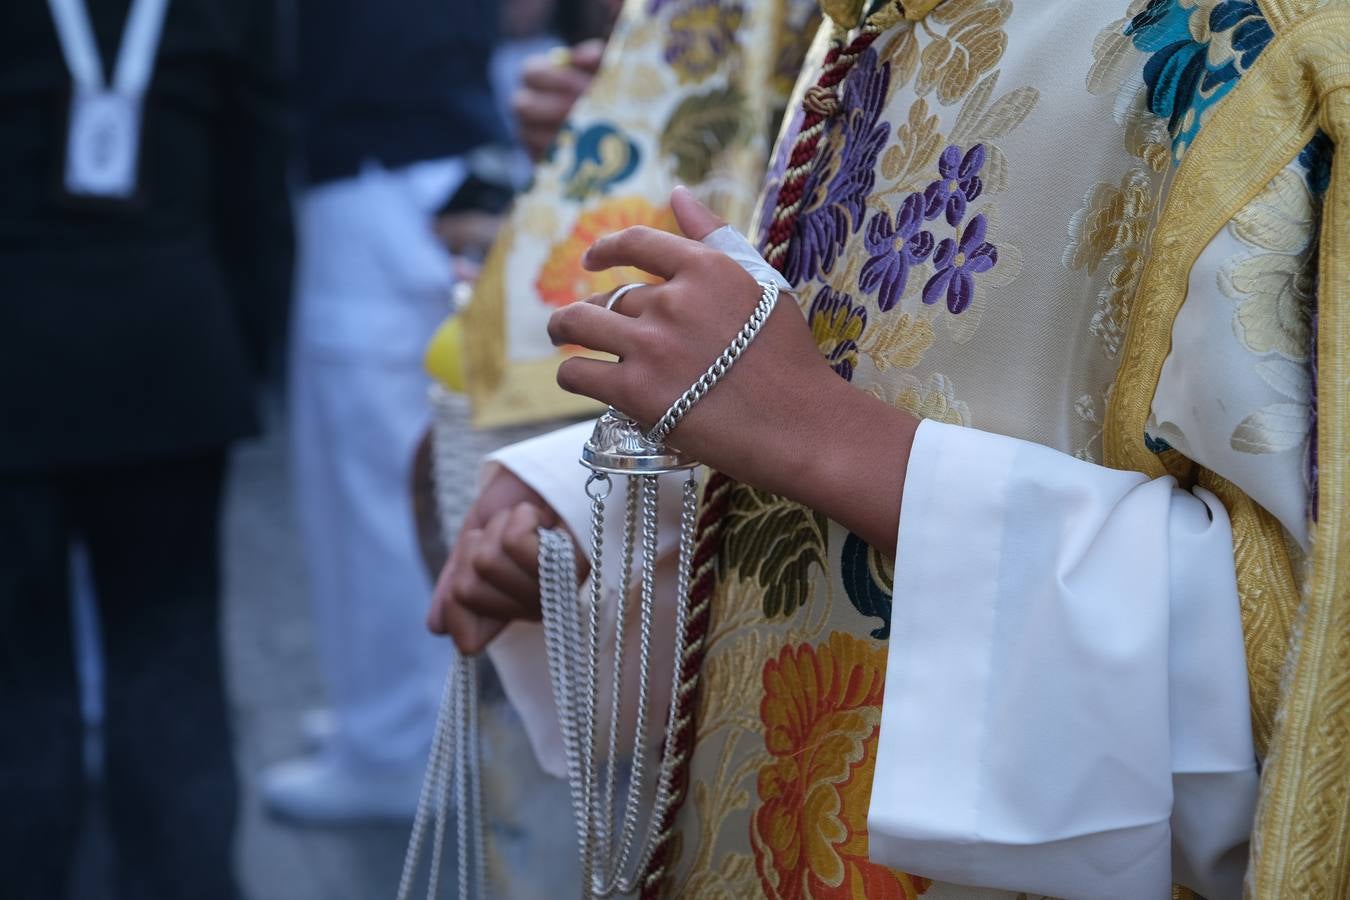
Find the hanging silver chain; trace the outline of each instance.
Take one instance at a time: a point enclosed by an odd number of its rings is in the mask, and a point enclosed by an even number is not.
[[[590,544],[592,575],[585,610],[579,601],[574,547],[570,535],[559,529],[540,529],[540,605],[548,666],[566,759],[582,874],[582,896],[591,900],[634,892],[655,851],[657,833],[672,804],[674,773],[684,759],[672,740],[663,740],[653,795],[640,843],[638,825],[647,791],[646,750],[656,578],[659,483],[657,474],[632,475],[627,481],[605,759],[598,761],[600,620],[605,591],[603,576],[605,502],[613,487],[604,466],[596,466],[585,487],[591,502]],[[398,893],[399,900],[409,900],[429,821],[435,817],[428,897],[435,898],[451,794],[457,802],[459,897],[486,899],[486,854],[481,789],[477,670],[473,661],[459,656],[448,677]],[[763,328],[780,294],[775,283],[761,282],[762,297],[738,334],[702,375],[675,402],[644,439],[659,449],[686,414],[718,383]],[[691,473],[684,486],[681,509],[670,705],[665,714],[666,735],[676,733],[682,680],[698,489]],[[641,550],[638,584],[637,714],[633,729],[633,762],[621,817],[616,804],[623,666],[628,603],[639,533]],[[445,462],[453,435],[439,415],[434,440],[433,468],[442,517],[447,520],[453,468]]]
[[[598,675],[600,605],[604,598],[604,501],[611,489],[608,467],[586,459],[595,472],[586,483],[592,501],[590,543],[592,570],[583,626],[570,538],[560,530],[540,531],[541,602],[546,649],[572,789],[582,871],[582,897],[592,900],[636,892],[655,851],[656,837],[674,799],[674,776],[684,757],[672,740],[663,741],[652,791],[648,790],[647,748],[652,646],[656,598],[657,535],[659,484],[657,474],[630,474],[627,484],[609,701],[605,758],[598,762],[599,698]],[[780,291],[773,283],[762,283],[762,296],[749,319],[721,355],[673,405],[645,437],[647,454],[664,452],[664,442],[687,413],[716,385],[759,333],[775,305]],[[697,510],[697,484],[691,473],[683,488],[677,570],[671,703],[664,715],[667,736],[677,731],[685,651],[685,640]],[[638,606],[636,717],[633,727],[630,781],[620,813],[616,803],[625,636],[636,549],[641,544],[636,586]],[[645,828],[638,828],[648,798]]]
[[[458,896],[461,900],[486,899],[486,839],[482,799],[480,741],[478,723],[479,683],[476,660],[456,653],[444,684],[431,749],[398,888],[397,900],[409,900],[420,864],[429,822],[433,824],[432,850],[428,873],[428,899],[438,896],[447,820],[453,796],[457,819]],[[454,490],[453,480],[459,472],[451,453],[456,436],[448,412],[450,400],[442,389],[434,387],[431,397],[433,406],[432,471],[442,534],[451,534]]]

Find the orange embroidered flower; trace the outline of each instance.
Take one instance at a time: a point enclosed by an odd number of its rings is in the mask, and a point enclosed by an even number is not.
[[[537,277],[536,290],[542,301],[554,306],[562,306],[593,294],[610,291],[624,284],[636,282],[654,283],[661,279],[631,267],[620,267],[601,272],[588,272],[581,266],[581,259],[586,250],[599,238],[634,225],[646,225],[674,233],[679,231],[669,207],[655,207],[642,197],[630,196],[612,199],[580,214],[568,236],[552,248]]]
[[[786,647],[764,666],[763,683],[765,692],[760,708],[770,760],[758,773],[759,805],[752,823],[752,837],[761,884],[768,897],[798,900],[833,898],[840,900],[912,900],[928,888],[930,882],[868,862],[866,820],[877,745],[886,656],[885,648],[836,631],[822,646]]]

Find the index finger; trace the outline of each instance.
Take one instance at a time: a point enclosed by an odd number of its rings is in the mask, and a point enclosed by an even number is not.
[[[633,226],[617,233],[598,239],[587,251],[582,260],[583,267],[590,271],[599,271],[618,266],[632,266],[667,280],[672,279],[679,270],[689,264],[704,247],[698,242],[647,226]]]

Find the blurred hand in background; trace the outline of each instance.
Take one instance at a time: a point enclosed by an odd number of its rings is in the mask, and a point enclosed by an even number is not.
[[[520,139],[532,158],[537,160],[543,156],[561,128],[576,101],[588,88],[600,64],[605,44],[601,39],[590,39],[569,48],[563,48],[533,57],[525,63],[522,83],[512,98],[512,109],[517,121]]]

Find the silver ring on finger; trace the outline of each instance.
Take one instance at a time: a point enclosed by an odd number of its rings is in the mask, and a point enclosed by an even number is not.
[[[606,310],[614,311],[617,304],[625,295],[638,288],[649,286],[645,283],[630,283],[617,288],[606,301],[605,306]]]

